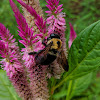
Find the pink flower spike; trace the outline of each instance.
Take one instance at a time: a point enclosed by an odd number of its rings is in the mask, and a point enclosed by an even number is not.
[[[59,4],[59,0],[57,1],[58,0],[54,0],[55,4],[55,6],[58,6]]]
[[[46,2],[51,6],[53,6],[53,4],[51,2],[47,1]]]
[[[53,12],[49,11],[45,11],[45,13],[51,14]]]
[[[71,47],[72,43],[77,36],[75,31],[74,30],[74,29],[71,23],[69,21],[70,29],[70,35],[68,43],[69,45],[69,49]]]
[[[56,32],[54,33],[59,35],[62,42],[62,49],[64,50],[64,54],[65,54],[67,58],[67,55],[66,50],[67,52],[66,45],[66,40],[65,35],[66,27],[66,23],[65,18],[64,20],[65,14],[62,12],[61,11],[63,10],[62,6],[64,5],[61,5],[63,4],[59,5],[59,0],[46,0],[49,2],[47,2],[49,6],[46,7],[50,7],[54,10],[53,11],[50,9],[48,9],[52,12],[50,13],[49,14],[47,10],[48,16],[47,14],[48,18],[46,19],[48,26],[48,35],[53,34],[51,33]],[[60,75],[63,71],[64,70],[58,71],[57,72],[56,68],[60,69],[59,63],[57,66],[56,63],[57,65],[57,61],[55,61],[55,64],[54,62],[52,66],[56,69],[53,69],[53,71],[54,77],[58,78],[59,75],[60,77]],[[55,72],[60,73],[56,75],[55,76]],[[53,4],[52,6],[50,5]]]
[[[3,40],[0,40],[0,53],[2,58],[3,58],[0,62],[2,64],[2,68],[6,71],[7,75],[14,86],[19,95],[20,96],[26,100],[28,100],[29,96],[30,98],[32,97],[33,99],[32,94],[32,93],[29,87],[29,85],[27,81],[27,77],[25,71],[24,73],[24,69],[25,65],[24,67],[23,62],[21,59],[22,58],[19,52],[19,49],[16,43],[16,42],[13,41],[13,36],[9,33],[8,29],[6,29],[4,25],[0,24],[0,27],[2,26],[2,27],[3,28],[1,32],[1,27],[0,29],[0,34]],[[13,42],[11,42],[12,40]],[[8,39],[5,39],[6,38]]]
[[[33,41],[33,44],[37,42],[38,41],[40,40],[37,38]]]
[[[33,16],[34,16],[35,20],[36,23],[40,23],[35,25],[39,25],[37,27],[39,28],[40,32],[42,32],[43,33],[45,29],[46,29],[46,24],[43,19],[44,18],[40,17],[40,15],[36,13],[36,12],[31,6],[26,4],[21,0],[17,0],[22,6],[26,8],[29,13]],[[42,29],[41,25],[44,25],[45,27],[43,28]]]
[[[36,36],[38,36],[42,38],[43,38],[43,34],[41,32],[40,34],[36,34]]]
[[[50,5],[46,5],[46,8],[47,6],[49,10],[53,11],[53,9]]]
[[[20,44],[21,42],[26,48],[27,45],[25,41],[23,40],[19,40]]]
[[[0,36],[1,38],[5,37],[5,34],[3,34],[7,32],[5,27],[1,22],[0,24]],[[3,37],[1,37],[2,34]]]
[[[13,43],[15,40],[14,38],[13,40],[13,35],[10,34],[8,29],[6,29],[6,27],[2,24],[0,22],[0,35],[1,39],[5,41],[6,42],[8,42],[9,39],[9,43]]]
[[[46,5],[47,7],[50,11],[46,11],[46,13],[48,13],[48,16],[54,15],[56,18],[58,14],[60,14],[63,9],[62,7],[63,6],[63,4],[59,5],[59,0],[47,0],[48,5]],[[51,12],[50,12],[51,11]]]
[[[4,41],[3,43],[1,39],[0,41],[0,52],[1,56],[5,58],[5,55],[7,55],[7,51],[8,47],[7,49],[4,43]]]
[[[21,43],[26,47],[34,45],[33,44],[34,38],[35,40],[33,28],[29,28],[25,18],[23,16],[20,12],[16,5],[15,4],[12,0],[10,0],[10,4],[15,15],[16,20],[18,25],[19,31],[18,30],[19,34],[18,35],[24,40],[20,40],[20,44]],[[38,20],[37,21],[38,23],[37,24],[39,28],[41,31],[42,32],[43,31],[41,27],[41,25],[44,25],[43,22],[42,16],[41,18],[39,15],[38,16],[35,10],[31,7],[27,5],[20,0],[17,1],[21,2],[21,4],[25,6],[26,8],[27,6],[27,9],[31,11],[31,13],[35,15],[35,16]]]
[[[37,14],[38,15],[34,9],[30,6],[29,6],[26,4],[21,0],[17,0],[18,2],[30,12],[30,14],[36,18],[37,18]]]
[[[27,24],[25,19],[22,14],[21,14],[19,10],[15,4],[12,0],[9,0],[10,2],[11,7],[15,15],[15,17],[18,25],[19,25],[18,29],[19,27],[22,31],[27,32],[28,30],[28,24]]]
[[[57,12],[60,8],[61,10],[61,7],[64,5],[62,4],[57,7]]]
[[[61,8],[58,12],[58,13],[62,12],[63,8]]]

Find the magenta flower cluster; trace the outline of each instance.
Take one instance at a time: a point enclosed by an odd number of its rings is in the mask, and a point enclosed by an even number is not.
[[[27,10],[34,18],[35,23],[38,28],[40,32],[39,34],[34,34],[34,32],[33,28],[29,27],[29,26],[26,21],[25,17],[21,14],[19,10],[15,4],[12,0],[9,0],[11,7],[14,13],[15,18],[18,25],[18,29],[19,34],[18,35],[23,39],[18,41],[23,44],[25,47],[24,49],[23,47],[20,53],[18,45],[17,43],[13,37],[13,36],[9,31],[4,25],[0,23],[0,39],[1,37],[0,44],[0,53],[2,58],[3,58],[0,62],[2,64],[1,67],[5,70],[6,70],[7,75],[14,86],[19,96],[25,100],[48,100],[49,96],[49,91],[47,85],[48,85],[47,80],[47,78],[49,78],[52,76],[56,78],[60,78],[60,76],[63,71],[57,62],[58,61],[54,61],[49,68],[48,65],[42,66],[44,65],[36,65],[35,61],[34,60],[34,56],[27,54],[30,52],[34,52],[32,51],[38,52],[38,51],[43,49],[44,47],[43,43],[42,45],[42,40],[47,38],[50,34],[54,33],[59,35],[61,39],[63,46],[62,44],[62,49],[63,49],[66,56],[67,56],[67,53],[65,33],[66,27],[65,18],[64,20],[65,14],[61,11],[63,10],[62,6],[64,5],[59,5],[59,0],[47,0],[47,5],[46,5],[49,10],[44,12],[48,13],[46,21],[29,5],[25,4],[22,0],[17,0],[23,7],[27,9]],[[70,31],[69,48],[70,48],[73,41],[76,37],[76,34],[70,22]],[[48,23],[48,28],[47,26]]]

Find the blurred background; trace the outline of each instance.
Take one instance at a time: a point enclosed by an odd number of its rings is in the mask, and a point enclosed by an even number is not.
[[[70,21],[73,25],[75,32],[76,30],[77,35],[85,28],[94,22],[95,22],[100,19],[100,0],[60,0],[60,4],[63,4],[63,12],[67,13],[66,14],[66,18],[65,16],[66,22],[66,27],[67,25],[66,33],[66,37],[68,40],[69,36],[69,23]],[[20,38],[17,31],[18,30],[16,21],[10,6],[9,1],[10,0],[0,0],[0,22],[6,26],[14,36],[16,39],[17,42]],[[94,76],[95,77],[92,77],[90,82],[89,83],[85,88],[85,89],[78,94],[79,95],[74,95],[72,98],[72,100],[100,100],[100,73],[98,72],[96,72]],[[65,99],[67,92],[68,82],[66,82],[62,87],[57,89],[54,94],[53,96],[53,100],[65,100]],[[44,11],[47,10],[46,5],[45,7],[46,3],[45,0],[40,0],[41,7],[42,7]],[[12,0],[16,3],[22,13],[22,11],[20,5],[18,4],[16,0]],[[23,47],[20,43],[19,45],[21,49]],[[59,83],[60,81],[61,80],[56,80],[57,82],[55,83]],[[52,79],[48,81],[51,82]],[[82,84],[84,83],[79,83]],[[45,15],[46,17],[46,14]],[[64,78],[64,75],[63,76]]]

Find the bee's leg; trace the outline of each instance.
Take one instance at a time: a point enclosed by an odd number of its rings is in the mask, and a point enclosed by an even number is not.
[[[66,60],[66,67],[63,69],[68,72],[69,68],[68,60]]]
[[[28,53],[30,55],[34,55],[38,53],[36,52],[32,52]]]
[[[46,42],[45,44],[46,39],[43,39],[42,43],[46,48]]]

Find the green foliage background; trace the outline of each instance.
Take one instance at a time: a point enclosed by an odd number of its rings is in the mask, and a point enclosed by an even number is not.
[[[72,80],[65,82],[64,83],[61,87],[57,88],[53,96],[49,99],[56,100],[93,100],[100,100],[100,75],[99,71],[100,67],[93,72],[89,73],[84,76],[80,77],[77,80],[74,76],[73,80]],[[71,22],[72,23],[77,34],[77,35],[85,28],[91,24],[99,20],[100,18],[100,0],[60,0],[60,4],[63,4],[63,12],[67,13],[66,14],[66,23],[67,27],[66,32],[66,41],[68,41],[69,35],[69,22]],[[19,38],[17,30],[18,30],[16,21],[10,6],[9,1],[10,0],[0,0],[0,22],[4,24],[9,29],[11,33],[13,33],[15,38],[17,42]],[[1,69],[0,74],[0,100],[19,100],[19,99],[16,95],[16,93],[15,92],[13,96],[11,91],[14,91],[12,86],[11,85],[8,81],[4,72]],[[63,77],[59,80],[54,81],[54,80],[52,77],[50,81],[49,79],[48,82],[51,83],[48,87],[52,88],[51,87],[58,83],[59,84],[62,79],[66,76],[66,73],[65,73],[61,76]],[[45,0],[40,0],[41,7],[42,7],[44,11],[47,10],[46,5],[45,7],[46,3]],[[21,10],[20,5],[18,4],[16,0],[13,0],[17,5],[20,9],[21,12]],[[6,78],[4,82],[2,81],[2,77]],[[20,43],[19,45],[21,49],[23,47]],[[74,46],[73,44],[73,48],[71,48],[73,51]],[[71,55],[68,57],[73,56],[74,58],[74,55]],[[2,93],[5,92],[5,95]],[[77,44],[76,47],[78,46]],[[78,73],[80,72],[75,72]],[[4,87],[6,88],[1,88]],[[67,99],[66,97],[67,94]],[[75,51],[74,53],[76,53]],[[80,58],[82,58],[81,56]],[[46,14],[45,15],[46,17]],[[80,60],[81,62],[81,59]]]

